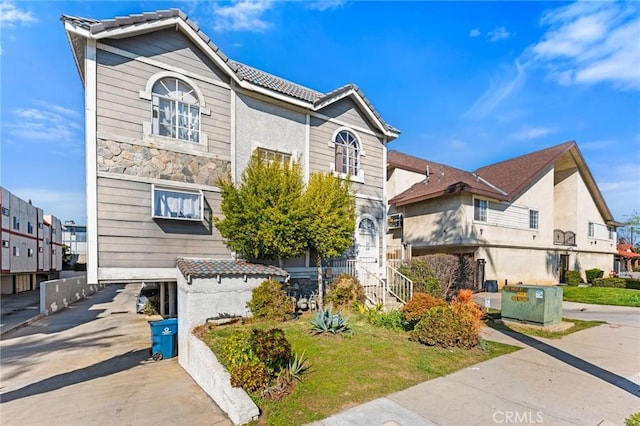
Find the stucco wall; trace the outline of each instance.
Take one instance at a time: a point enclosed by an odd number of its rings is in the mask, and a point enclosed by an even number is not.
[[[178,351],[179,363],[227,414],[235,424],[246,424],[259,414],[258,409],[242,389],[231,387],[229,374],[220,364],[207,346],[191,333],[194,327],[205,323],[206,319],[223,314],[246,316],[250,313],[246,306],[251,297],[252,290],[268,277],[264,276],[247,276],[246,282],[243,276],[222,276],[219,284],[217,278],[193,278],[190,285],[181,273],[177,270],[178,302]]]
[[[105,286],[105,284],[87,284],[86,275],[76,277],[40,282],[40,313],[50,314],[65,308],[74,303],[94,293]]]
[[[258,148],[263,148],[289,154],[304,168],[304,158],[306,134],[306,118],[304,114],[258,100],[252,97],[236,93],[236,178],[239,180],[254,150]]]

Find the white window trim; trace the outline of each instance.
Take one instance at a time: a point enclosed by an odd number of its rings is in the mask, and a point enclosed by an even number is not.
[[[538,231],[540,227],[540,217],[539,210],[537,209],[530,208],[529,211],[529,230],[536,231]],[[531,227],[531,214],[532,212],[536,212],[536,226],[535,228]]]
[[[151,217],[155,219],[172,220],[195,222],[202,222],[204,219],[204,195],[202,190],[189,190],[168,186],[151,184],[151,189]],[[198,195],[200,198],[200,217],[198,218],[173,217],[169,216],[163,216],[155,215],[155,197],[156,189],[164,191],[188,194],[191,195]]]
[[[361,158],[366,156],[366,154],[362,140],[356,131],[349,127],[341,126],[334,131],[331,138],[328,143],[328,146],[335,152],[335,140],[338,134],[343,131],[346,131],[350,133],[355,137],[358,144],[358,175],[351,175],[347,173],[337,172],[335,161],[329,163],[329,168],[333,175],[342,179],[350,178],[352,182],[364,183],[365,174],[362,165]]]
[[[139,91],[139,97],[152,103],[153,95],[153,87],[156,82],[164,78],[175,78],[183,81],[193,88],[198,99],[200,115],[211,116],[211,110],[206,107],[206,102],[202,93],[198,85],[190,78],[182,74],[170,71],[162,71],[151,76],[147,82],[144,90]],[[173,142],[178,141],[192,144],[198,146],[202,146],[206,148],[208,145],[208,137],[202,130],[202,116],[200,120],[199,142],[184,141],[180,139],[154,134],[152,125],[153,119],[149,121],[143,121],[143,140],[152,142],[159,141],[169,141]],[[150,114],[152,114],[153,107],[150,107]]]
[[[472,210],[473,216],[473,222],[478,223],[484,224],[488,224],[489,220],[489,201],[486,199],[475,197],[473,197],[472,207],[473,211]],[[485,220],[476,219],[475,217],[475,213],[476,205],[475,207],[476,200],[480,201],[484,201],[486,203],[485,212]]]

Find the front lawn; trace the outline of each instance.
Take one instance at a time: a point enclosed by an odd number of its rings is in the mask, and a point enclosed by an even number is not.
[[[599,287],[575,287],[565,286],[563,289],[563,301],[583,303],[635,307],[640,307],[640,290],[621,288]]]
[[[363,321],[352,319],[353,337],[310,335],[310,316],[306,315],[296,321],[285,323],[256,323],[240,326],[230,326],[214,328],[205,335],[204,339],[214,352],[220,352],[224,338],[238,327],[261,328],[277,327],[283,329],[295,353],[305,353],[311,368],[291,394],[277,402],[265,401],[254,396],[254,400],[261,410],[261,423],[276,425],[299,425],[323,419],[331,415],[354,406],[407,388],[421,382],[445,375],[491,358],[516,351],[517,347],[487,341],[483,350],[440,349],[409,341],[407,332],[398,332],[373,326]]]

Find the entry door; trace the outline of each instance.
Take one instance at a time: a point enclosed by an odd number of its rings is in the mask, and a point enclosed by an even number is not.
[[[363,263],[376,263],[378,258],[378,238],[377,227],[373,219],[364,216],[359,222],[357,230],[357,237],[358,249],[357,254],[358,262]]]
[[[569,255],[560,255],[560,263],[559,267],[560,283],[566,283],[565,273],[569,270]]]

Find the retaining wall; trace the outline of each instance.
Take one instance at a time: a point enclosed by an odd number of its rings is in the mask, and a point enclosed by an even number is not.
[[[46,281],[40,283],[40,312],[48,315],[63,309],[76,302],[94,293],[105,286],[105,284],[87,284],[87,280],[86,275],[69,278]]]

